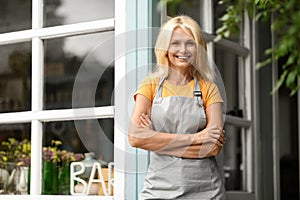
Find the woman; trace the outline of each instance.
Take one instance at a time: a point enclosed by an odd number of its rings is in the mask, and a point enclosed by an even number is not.
[[[224,184],[215,157],[220,151],[225,141],[223,128],[222,113],[223,101],[217,87],[213,82],[215,78],[214,69],[208,65],[206,53],[206,45],[197,22],[187,16],[179,16],[171,19],[163,25],[159,34],[155,48],[155,52],[159,69],[158,73],[153,74],[145,79],[134,96],[135,104],[131,118],[129,133],[129,141],[132,146],[150,151],[150,162],[147,175],[145,179],[144,186],[139,199],[225,199],[225,193]]]

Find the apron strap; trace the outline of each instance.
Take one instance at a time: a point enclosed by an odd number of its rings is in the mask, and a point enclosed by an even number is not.
[[[161,77],[158,84],[158,87],[155,97],[159,97],[157,98],[162,97],[162,84],[165,79],[165,77]]]
[[[203,105],[202,96],[202,92],[201,92],[199,83],[197,78],[195,76],[194,79],[194,96],[197,100],[198,102],[198,104],[201,108]]]
[[[202,92],[201,92],[199,83],[197,78],[195,76],[194,81],[194,96],[197,100],[198,101],[198,105],[201,107],[203,106],[202,96]],[[161,77],[158,84],[158,88],[154,99],[162,97],[162,83],[164,82],[165,78],[166,77]]]

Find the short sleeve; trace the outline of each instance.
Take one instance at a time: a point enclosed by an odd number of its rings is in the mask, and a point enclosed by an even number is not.
[[[158,85],[158,78],[146,77],[139,86],[137,90],[134,94],[134,100],[136,100],[136,95],[139,94],[143,95],[144,96],[150,100],[152,102],[154,98],[156,91],[156,89]]]
[[[201,89],[203,97],[203,101],[204,105],[205,108],[214,103],[222,103],[224,102],[218,88],[216,84],[212,82],[202,82],[201,85]]]

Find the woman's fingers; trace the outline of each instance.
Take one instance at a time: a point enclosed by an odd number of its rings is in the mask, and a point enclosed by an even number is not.
[[[141,126],[144,127],[144,128],[149,126],[153,124],[152,123],[148,114],[143,114],[145,113],[141,114],[140,118],[141,122]]]
[[[202,139],[203,143],[209,142],[217,144],[218,146],[222,146],[226,142],[225,133],[224,135],[225,131],[224,130],[217,127],[210,127],[205,130],[206,131],[200,132]]]

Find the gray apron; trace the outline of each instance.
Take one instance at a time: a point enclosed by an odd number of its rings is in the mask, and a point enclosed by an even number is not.
[[[223,181],[215,157],[210,157],[202,159],[188,159],[160,154],[154,152],[150,152],[150,162],[147,175],[145,176],[144,187],[140,195],[139,200],[147,200],[154,199],[158,200],[177,199],[225,199],[225,191]],[[161,78],[159,82],[159,86],[152,104],[151,118],[154,130],[164,132],[171,133],[190,134],[195,133],[205,128],[206,124],[206,117],[204,109],[198,80],[195,78],[194,98],[191,98],[179,96],[170,96],[162,99],[162,85],[165,79]]]

